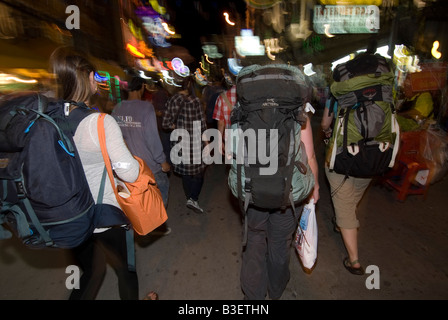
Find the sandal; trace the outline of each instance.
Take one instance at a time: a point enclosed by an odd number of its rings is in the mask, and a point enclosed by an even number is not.
[[[347,257],[343,260],[343,264],[346,269],[351,273],[357,275],[364,275],[365,272],[364,271],[363,267],[361,266],[357,268],[353,267],[354,264],[358,264],[360,262],[357,260],[355,260],[351,262],[350,261],[348,257]]]
[[[159,297],[157,293],[153,291],[149,292],[143,299],[144,300],[159,300]]]

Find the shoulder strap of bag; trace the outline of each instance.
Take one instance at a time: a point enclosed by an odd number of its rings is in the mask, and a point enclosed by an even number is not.
[[[227,96],[226,92],[223,92],[220,94],[223,99],[226,103],[230,111],[234,110],[233,109],[233,105],[230,102]]]
[[[107,152],[106,143],[105,131],[104,124],[105,113],[101,113],[98,118],[97,126],[98,132],[99,141],[103,157],[107,171],[112,187],[115,193],[117,194],[118,192],[116,187],[111,164],[109,156]]]

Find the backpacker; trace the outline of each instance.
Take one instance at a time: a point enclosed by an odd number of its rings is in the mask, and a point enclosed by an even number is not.
[[[231,129],[226,138],[226,150],[232,147],[233,157],[229,174],[228,182],[233,195],[241,201],[244,213],[250,204],[256,207],[270,209],[283,209],[305,199],[310,193],[314,185],[314,177],[308,164],[306,151],[300,139],[301,127],[306,121],[303,105],[307,89],[304,76],[298,68],[286,65],[274,64],[265,66],[255,65],[244,68],[239,72],[236,82],[237,102],[231,114]]]
[[[395,160],[399,145],[399,129],[393,103],[393,91],[394,75],[389,64],[385,58],[378,55],[363,54],[358,57],[336,67],[333,73],[334,81],[330,88],[338,104],[338,111],[332,136],[328,144],[326,160],[330,171],[349,176],[370,178],[382,174],[394,166]],[[333,110],[332,105],[329,110]]]
[[[76,108],[67,117],[69,104],[62,101],[49,101],[45,96],[38,94],[24,94],[2,101],[0,108],[0,235],[11,237],[11,231],[28,246],[34,248],[52,247],[63,248],[72,248],[78,246],[93,233],[94,202],[73,140],[73,135],[79,122],[91,112],[81,107]],[[2,228],[4,223],[9,230]]]

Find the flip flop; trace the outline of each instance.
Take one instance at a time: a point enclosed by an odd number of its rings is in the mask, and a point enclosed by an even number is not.
[[[358,259],[351,262],[350,261],[348,257],[347,257],[343,260],[343,264],[346,269],[351,273],[357,275],[364,275],[365,273],[363,267],[361,266],[357,268],[354,268],[353,265],[359,263]]]

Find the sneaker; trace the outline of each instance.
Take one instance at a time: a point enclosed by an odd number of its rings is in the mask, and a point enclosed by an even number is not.
[[[193,200],[191,198],[187,200],[186,206],[194,211],[199,214],[204,213],[203,209],[200,207],[197,201]]]

